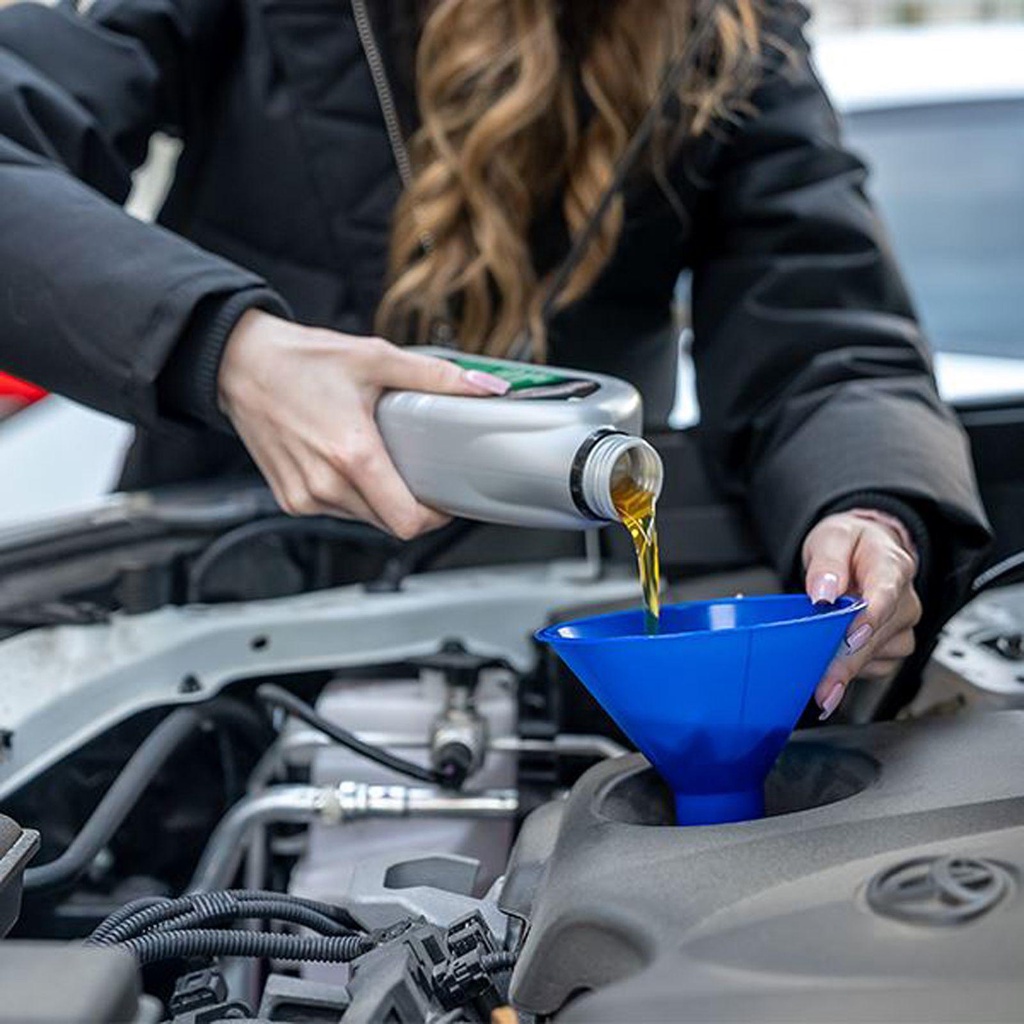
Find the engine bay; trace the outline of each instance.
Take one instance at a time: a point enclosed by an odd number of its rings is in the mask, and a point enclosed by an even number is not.
[[[590,538],[518,541],[514,557],[482,559],[462,526],[414,551],[393,549],[342,523],[299,533],[243,492],[161,502],[115,500],[79,519],[1,539],[4,685],[0,697],[0,1021],[364,1021],[879,1020],[1016,1020],[1023,1001],[1020,882],[1024,833],[1024,691],[1021,687],[1024,587],[1007,586],[985,592],[947,625],[915,699],[898,722],[858,720],[797,732],[767,780],[767,817],[723,826],[676,827],[668,789],[564,668],[531,639],[536,630],[567,615],[635,604],[636,580],[628,562]],[[751,569],[736,534],[732,553],[673,589],[674,598],[769,591],[779,585],[766,570]],[[492,535],[479,548],[503,550]]]

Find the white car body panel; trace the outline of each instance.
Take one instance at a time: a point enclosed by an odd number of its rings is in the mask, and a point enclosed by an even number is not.
[[[1024,24],[992,23],[980,25],[941,25],[838,32],[815,39],[814,47],[816,67],[838,110],[845,114],[893,107],[1024,98]],[[947,402],[958,403],[1024,396],[1024,337],[1020,338],[1022,360],[971,354],[936,352],[935,369],[941,395]]]
[[[0,479],[3,483],[3,498],[0,502],[0,526],[29,522],[86,507],[111,490],[116,482],[122,460],[133,435],[132,426],[58,396],[49,396],[0,425]]]
[[[921,27],[899,27],[857,32],[847,30],[814,38],[815,64],[838,109],[844,113],[897,106],[1014,98],[1024,96],[1024,25],[1009,23],[977,25],[941,25]]]

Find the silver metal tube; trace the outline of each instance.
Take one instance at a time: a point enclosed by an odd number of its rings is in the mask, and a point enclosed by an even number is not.
[[[588,756],[610,758],[621,756],[629,752],[625,747],[608,737],[586,734],[566,734],[550,739],[526,739],[515,736],[491,737],[487,748],[488,752],[509,753],[555,753],[567,756]],[[301,728],[288,732],[280,753],[281,762],[296,765],[307,764],[315,751],[333,745],[333,741],[313,729]],[[429,745],[429,738],[423,735],[374,732],[358,732],[359,738],[368,743],[393,749],[423,749]]]
[[[376,785],[354,782],[343,782],[335,786],[277,786],[239,801],[220,822],[212,834],[189,887],[189,892],[204,892],[226,887],[234,876],[251,840],[253,830],[281,822],[340,824],[352,820],[376,817],[437,817],[476,818],[509,817],[519,808],[517,791],[505,789],[462,794],[429,787]]]
[[[247,784],[247,791],[250,795],[265,789],[282,770],[286,736],[281,736],[274,741],[263,754],[250,774]]]
[[[578,734],[564,734],[549,740],[514,737],[498,737],[492,740],[488,750],[500,752],[531,753],[555,753],[570,756],[589,756],[607,758],[613,758],[625,755],[629,752],[625,747],[611,739],[600,735]]]
[[[514,790],[502,789],[471,793],[444,790],[434,787],[375,784],[345,781],[332,788],[336,805],[332,810],[334,820],[341,821],[374,817],[471,817],[478,818],[507,817],[518,809],[518,793]]]
[[[203,892],[226,887],[234,876],[241,859],[248,847],[253,829],[264,824],[288,822],[304,823],[315,819],[330,799],[329,791],[322,787],[291,785],[274,787],[261,793],[243,798],[221,819],[210,838],[189,887],[189,892]]]

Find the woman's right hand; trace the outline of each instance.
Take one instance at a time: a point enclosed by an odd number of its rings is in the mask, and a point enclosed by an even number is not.
[[[367,521],[405,540],[443,525],[447,518],[417,501],[398,473],[387,452],[374,420],[376,402],[384,390],[396,389],[481,397],[506,393],[507,383],[486,373],[467,371],[448,361],[404,350],[378,338],[353,336],[299,325],[252,309],[242,316],[228,339],[218,375],[219,402],[271,488],[280,507],[291,515],[325,514]]]

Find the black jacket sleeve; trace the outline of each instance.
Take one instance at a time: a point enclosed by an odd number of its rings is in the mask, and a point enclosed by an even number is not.
[[[822,513],[846,505],[846,499],[867,493],[889,495],[907,505],[929,526],[934,615],[953,610],[988,540],[988,528],[978,495],[965,434],[938,396],[927,350],[882,227],[864,193],[865,167],[842,146],[836,117],[812,69],[801,30],[804,14],[790,5],[773,5],[772,46],[751,113],[713,143],[707,197],[700,215],[693,290],[694,350],[701,417],[700,437],[713,472],[728,492],[746,499],[763,542],[785,579],[798,579],[801,542]]]
[[[96,0],[86,16],[69,7],[20,2],[0,12],[0,367],[116,416],[152,424],[162,421],[157,382],[176,344],[187,335],[200,310],[244,292],[266,306],[274,304],[260,278],[154,225],[143,224],[120,210],[131,184],[131,172],[143,161],[151,135],[157,128],[186,139],[202,116],[214,84],[212,78],[231,46],[233,4],[219,0]]]

